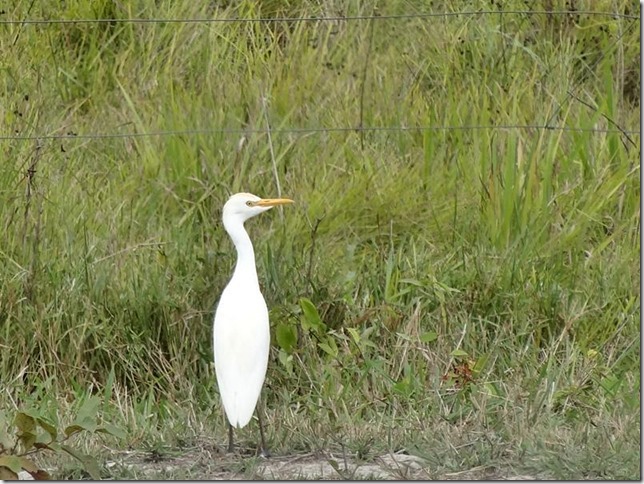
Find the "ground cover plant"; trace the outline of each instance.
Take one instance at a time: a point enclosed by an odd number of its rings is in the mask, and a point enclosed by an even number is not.
[[[298,477],[495,478],[503,477],[639,479],[640,423],[640,163],[640,37],[638,4],[633,1],[325,1],[156,2],[12,0],[0,11],[0,154],[0,468],[19,471],[15,456],[31,451],[29,467],[38,476],[128,478]],[[226,426],[214,379],[211,328],[214,306],[233,269],[235,254],[220,222],[222,203],[235,191],[294,198],[296,206],[250,221],[260,280],[271,314],[272,350],[262,404],[273,460],[255,459],[257,432],[254,423],[238,433],[241,455],[225,456]],[[84,419],[70,452],[41,447],[77,424]],[[21,23],[26,19],[112,19],[104,22]],[[265,21],[187,22],[168,19],[237,19]],[[168,21],[131,22],[132,18]]]

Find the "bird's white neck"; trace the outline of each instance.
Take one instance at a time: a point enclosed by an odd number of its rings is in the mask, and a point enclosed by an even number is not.
[[[257,271],[256,273],[254,250],[250,237],[244,227],[242,222],[236,221],[229,224],[224,223],[226,230],[230,237],[237,251],[237,261],[231,282],[238,278],[246,283],[253,282],[258,285]]]

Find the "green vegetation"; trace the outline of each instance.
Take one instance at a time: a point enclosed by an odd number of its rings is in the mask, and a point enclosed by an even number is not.
[[[60,431],[57,426],[45,417],[40,409],[32,409],[22,412],[17,412],[13,421],[14,430],[13,435],[5,428],[0,436],[0,475],[1,479],[17,480],[21,471],[28,473],[36,480],[46,480],[51,479],[51,475],[34,461],[34,455],[45,450],[59,454],[65,453],[76,459],[91,478],[97,480],[102,477],[96,459],[80,451],[69,445],[68,441],[81,432],[102,433],[113,435],[120,438],[126,438],[122,431],[108,423],[102,424],[97,418],[101,400],[94,396],[89,396],[81,405],[72,423]],[[0,422],[5,424],[9,421],[5,412],[0,412]]]
[[[220,222],[220,208],[230,194],[239,191],[293,198],[298,204],[281,214],[277,209],[247,224],[255,245],[260,279],[271,313],[272,351],[264,394],[269,444],[275,456],[332,450],[363,461],[401,449],[425,459],[431,478],[475,468],[559,478],[639,479],[640,303],[639,18],[542,12],[575,9],[639,16],[634,0],[521,2],[376,0],[195,2],[13,1],[4,6],[0,20],[111,18],[113,23],[1,24],[0,135],[41,139],[0,139],[0,401],[2,434],[20,411],[65,428],[90,395],[101,400],[97,413],[114,433],[79,435],[78,447],[97,458],[103,477],[133,477],[105,464],[118,451],[180,452],[185,446],[223,444],[227,433],[212,366],[211,323],[216,300],[231,274],[235,254]],[[138,23],[117,21],[129,18],[264,18],[392,15],[481,10],[491,14],[296,22]],[[75,460],[45,453],[40,466],[59,478],[84,476]],[[450,127],[457,129],[306,131],[315,128]],[[238,433],[243,448],[256,445],[255,423]],[[254,459],[236,459],[230,470],[253,475]],[[204,463],[199,469],[185,465],[175,478],[209,475]],[[85,135],[117,133],[124,137],[90,138]],[[533,128],[457,128],[526,125]],[[580,130],[541,129],[546,124]],[[128,134],[179,132],[148,137]],[[536,15],[507,11],[540,10]]]

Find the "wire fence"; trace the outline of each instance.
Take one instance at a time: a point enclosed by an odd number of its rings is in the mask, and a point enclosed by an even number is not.
[[[554,11],[542,10],[474,10],[470,11],[446,12],[431,12],[407,14],[379,15],[333,16],[318,17],[314,16],[304,17],[283,17],[241,18],[237,17],[227,18],[128,18],[64,19],[0,19],[0,25],[20,24],[25,25],[79,24],[96,23],[137,23],[144,24],[149,23],[156,24],[179,23],[240,23],[323,22],[379,20],[416,19],[465,16],[518,14],[525,15],[550,15],[559,16],[582,15],[606,17],[616,19],[624,19],[639,20],[639,16],[614,12],[571,10],[558,10]]]
[[[550,120],[554,119],[554,115],[543,124],[472,125],[450,126],[387,126],[325,127],[263,128],[220,128],[171,130],[144,132],[82,133],[70,132],[63,134],[0,134],[0,141],[88,140],[180,136],[191,136],[221,134],[235,135],[268,134],[299,134],[357,132],[363,133],[372,132],[453,131],[508,130],[542,130],[597,133],[619,133],[626,137],[631,144],[636,145],[630,136],[640,136],[640,130],[626,129],[618,126],[614,128],[590,128],[554,125],[549,124]],[[415,19],[486,15],[533,15],[564,16],[583,15],[609,18],[613,20],[639,20],[640,16],[622,13],[591,10],[473,10],[452,12],[422,12],[406,14],[379,15],[283,17],[245,18],[99,18],[63,19],[0,19],[0,25],[43,25],[92,24],[174,24],[185,23],[190,24],[310,22],[367,21]],[[605,51],[595,63],[596,64],[605,56]],[[631,22],[628,30],[634,26],[636,22]],[[625,32],[616,41],[620,41]],[[569,91],[567,97],[571,96]]]
[[[524,125],[518,124],[509,125],[471,125],[449,126],[388,126],[358,127],[308,127],[300,128],[222,128],[156,131],[150,132],[102,133],[79,133],[32,135],[0,135],[0,141],[76,140],[160,137],[171,136],[191,136],[221,134],[233,135],[272,134],[300,134],[358,132],[376,132],[451,131],[510,130],[545,130],[575,132],[604,133],[615,133],[633,135],[639,135],[641,131],[606,128],[590,128],[565,126]]]

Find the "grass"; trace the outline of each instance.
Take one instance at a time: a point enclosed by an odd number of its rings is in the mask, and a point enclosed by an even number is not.
[[[561,15],[506,13],[512,10],[549,10],[549,2],[455,2],[364,1],[216,2],[79,2],[67,5],[45,1],[10,3],[3,18],[241,18],[386,15],[426,12],[493,10],[494,14],[330,22],[130,23],[124,22],[3,26],[0,121],[3,136],[80,135],[62,139],[1,139],[4,162],[0,175],[0,382],[3,408],[36,407],[53,421],[68,422],[78,406],[90,393],[102,397],[102,417],[125,430],[127,438],[82,438],[79,445],[105,462],[117,450],[181,449],[184,442],[225,442],[226,432],[212,366],[211,329],[213,309],[234,265],[234,253],[220,222],[220,208],[230,194],[242,190],[273,197],[280,190],[298,203],[281,213],[274,211],[250,223],[261,283],[271,312],[273,344],[264,394],[270,444],[275,455],[344,450],[362,460],[402,449],[426,459],[432,478],[476,468],[523,472],[561,479],[639,479],[640,331],[639,267],[640,235],[639,133],[623,134],[614,129],[639,130],[639,27],[637,20],[582,14]],[[602,11],[638,15],[634,1],[553,3],[554,10]],[[458,129],[387,131],[289,132],[293,129],[360,126],[444,126]],[[89,139],[82,134],[187,132],[182,134]],[[543,126],[547,123],[586,131],[530,128],[480,129],[460,127],[519,125]],[[51,458],[60,475],[79,475],[73,464]],[[238,432],[243,445],[255,445],[255,427]],[[238,464],[237,471],[253,476],[253,464]],[[105,477],[128,477],[104,466]]]

